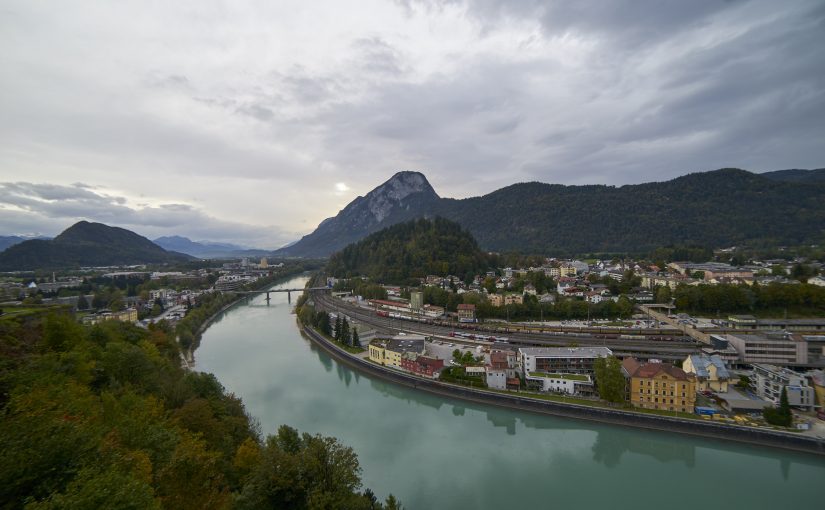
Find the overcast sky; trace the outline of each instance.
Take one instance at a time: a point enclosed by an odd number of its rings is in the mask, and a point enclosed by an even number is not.
[[[56,234],[80,218],[129,228],[151,238],[174,234],[274,248],[310,232],[319,222],[401,170],[423,171],[440,196],[461,198],[483,194],[518,181],[624,184],[667,179],[686,173],[733,166],[755,171],[825,167],[825,1],[570,0],[384,1],[76,1],[0,0],[0,234],[27,233]]]

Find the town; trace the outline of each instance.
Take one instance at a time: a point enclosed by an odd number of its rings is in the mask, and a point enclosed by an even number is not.
[[[469,278],[431,275],[420,279],[417,286],[380,285],[365,278],[325,278],[331,295],[312,293],[311,304],[330,316],[320,321],[329,336],[366,361],[422,377],[499,392],[517,392],[543,398],[599,406],[610,405],[648,412],[755,427],[792,428],[806,434],[825,437],[825,317],[766,318],[763,314],[721,313],[732,306],[717,297],[714,313],[690,314],[689,293],[725,295],[751,290],[766,301],[772,292],[784,292],[786,307],[791,308],[788,289],[813,293],[814,306],[821,306],[825,287],[820,261],[753,260],[747,264],[671,262],[662,266],[636,261],[591,261],[546,259],[542,265],[520,268],[507,267]]]

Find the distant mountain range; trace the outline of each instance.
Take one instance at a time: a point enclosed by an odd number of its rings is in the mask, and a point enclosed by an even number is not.
[[[49,240],[50,238],[43,236],[37,236],[33,237],[29,236],[19,236],[13,235],[11,236],[0,236],[0,252],[13,245],[21,243],[28,240],[38,239],[45,240]]]
[[[799,169],[794,169],[774,171],[760,174],[762,176],[777,181],[807,183],[820,183],[825,182],[825,168],[820,169],[809,170]]]
[[[568,186],[534,182],[515,184],[483,196],[459,200],[439,197],[422,173],[400,172],[365,196],[357,198],[335,216],[323,221],[316,230],[293,245],[276,251],[279,256],[326,256],[380,229],[413,218],[440,216],[456,222],[470,231],[483,249],[502,252],[513,251],[559,255],[605,252],[643,253],[659,247],[674,244],[691,244],[714,247],[759,243],[779,245],[818,242],[825,238],[825,183],[823,170],[785,170],[760,174],[730,168],[686,175],[669,181],[616,187],[600,185]]]
[[[166,236],[155,239],[153,242],[158,245],[167,250],[183,253],[199,258],[209,259],[214,258],[260,257],[264,257],[271,254],[271,250],[254,249],[228,243],[223,243],[208,241],[193,241],[185,237],[179,236]]]
[[[97,223],[81,221],[68,228],[52,240],[29,240],[13,245],[0,253],[0,271],[73,268],[77,267],[142,264],[176,263],[191,260],[191,256],[165,250],[148,239],[128,230]]]

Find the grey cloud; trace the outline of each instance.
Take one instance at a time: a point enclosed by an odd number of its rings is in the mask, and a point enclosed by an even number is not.
[[[18,2],[13,23],[0,16],[4,93],[0,97],[0,180],[20,186],[1,188],[2,198],[48,227],[81,216],[165,232],[215,227],[224,235],[257,236],[253,228],[214,219],[245,215],[245,222],[284,223],[269,236],[278,239],[331,215],[356,194],[364,194],[398,169],[422,169],[442,196],[472,196],[521,180],[620,184],[670,178],[688,172],[734,165],[758,171],[794,167],[822,167],[825,156],[825,58],[825,5],[820,1],[594,1],[406,0],[385,20],[352,5],[352,15],[333,20],[289,18],[296,26],[277,25],[292,14],[275,3],[262,3],[259,17],[237,16],[235,9],[203,10],[197,22],[175,3],[149,24],[131,23],[133,16],[157,13],[149,7],[90,5],[91,12],[55,12],[32,2]],[[124,197],[106,196],[105,189],[128,189],[151,205],[137,205]],[[52,187],[14,183],[24,177],[28,181],[94,183]],[[16,213],[7,220],[22,226],[17,231],[43,231]],[[333,194],[336,182],[346,182],[352,196]],[[157,206],[156,189],[167,195]]]
[[[191,204],[167,203],[155,206],[129,207],[125,198],[87,192],[74,186],[47,185],[32,183],[0,183],[0,221],[8,231],[41,231],[46,224],[49,235],[55,235],[76,221],[84,219],[132,229],[150,237],[173,234],[184,235],[201,239],[223,240],[261,247],[275,247],[281,243],[293,240],[296,234],[269,227],[250,225],[216,219],[195,208]],[[24,211],[10,209],[2,206],[13,206]]]
[[[398,52],[391,44],[379,37],[357,39],[352,45],[360,54],[358,58],[362,69],[368,72],[395,77],[402,75],[405,71],[401,58]]]

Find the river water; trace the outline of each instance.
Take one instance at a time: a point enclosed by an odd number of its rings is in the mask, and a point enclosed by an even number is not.
[[[260,422],[263,433],[274,433],[282,423],[306,432],[333,436],[355,449],[363,469],[362,480],[382,499],[393,492],[408,509],[439,509],[580,508],[733,509],[822,508],[825,495],[825,460],[818,457],[727,442],[524,413],[433,396],[367,377],[339,364],[300,335],[285,294],[276,293],[268,307],[262,295],[238,304],[219,317],[206,332],[196,353],[196,369],[215,374],[224,386],[243,399],[250,414]],[[307,278],[300,276],[278,286],[302,289]]]

